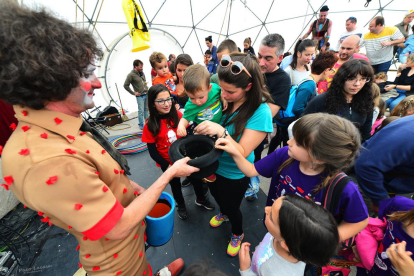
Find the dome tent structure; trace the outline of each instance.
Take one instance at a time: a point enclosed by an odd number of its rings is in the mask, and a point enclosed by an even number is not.
[[[66,0],[62,1],[42,0],[21,0],[23,4],[30,6],[36,4],[45,6],[62,18],[81,28],[92,30],[105,52],[105,58],[101,61],[97,75],[101,80],[103,85],[101,93],[97,92],[95,101],[97,105],[105,106],[114,103],[119,106],[119,102],[115,86],[115,82],[120,92],[124,108],[130,111],[137,111],[137,104],[131,100],[130,94],[124,92],[123,83],[127,74],[132,68],[132,60],[137,59],[144,61],[144,72],[150,82],[150,66],[148,59],[153,50],[162,52],[167,56],[172,53],[176,54],[187,53],[192,57],[195,63],[202,63],[205,50],[205,37],[211,35],[215,46],[227,38],[233,39],[242,50],[244,39],[249,36],[252,40],[252,46],[257,50],[263,37],[270,33],[279,33],[285,38],[285,51],[292,50],[297,39],[303,36],[309,27],[318,16],[320,7],[327,4],[330,8],[328,17],[333,23],[332,33],[330,39],[331,45],[335,47],[340,34],[345,30],[345,20],[351,16],[357,17],[357,27],[368,31],[368,24],[375,16],[380,15],[384,16],[386,25],[390,26],[401,22],[405,13],[409,8],[406,1],[400,0],[374,0],[370,1],[352,0],[293,0],[289,1],[273,0],[252,1],[248,0],[216,0],[206,1],[184,0],[135,0],[140,5],[151,34],[150,48],[144,51],[131,53],[132,41],[128,34],[129,30],[122,7],[121,1],[89,0]]]

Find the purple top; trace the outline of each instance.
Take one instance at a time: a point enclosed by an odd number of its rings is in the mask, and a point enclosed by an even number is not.
[[[406,251],[414,252],[414,238],[408,235],[403,228],[403,226],[400,221],[392,221],[388,220],[387,227],[382,241],[379,246],[375,257],[375,261],[370,274],[366,275],[379,275],[377,276],[399,275],[395,268],[392,265],[386,253],[386,251],[391,244],[395,243],[399,243],[402,241],[406,241]],[[414,208],[414,201],[411,199],[399,196],[382,201],[379,208],[378,218],[383,219],[384,217],[388,219],[388,215],[389,215],[397,211],[408,211]]]
[[[306,175],[301,172],[299,168],[299,161],[295,160],[292,164],[285,168],[278,174],[278,170],[281,164],[289,158],[287,146],[277,150],[254,164],[256,169],[259,174],[265,177],[272,177],[266,205],[271,206],[276,199],[286,193],[296,194],[302,197],[313,200],[320,205],[323,197],[323,188],[316,196],[312,191],[320,184],[324,177],[323,173],[313,176]],[[368,218],[367,208],[358,189],[357,185],[350,181],[343,190],[338,207],[333,216],[343,212],[343,219],[349,223],[358,223]]]

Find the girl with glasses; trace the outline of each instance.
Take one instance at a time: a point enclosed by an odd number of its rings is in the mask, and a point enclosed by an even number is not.
[[[271,111],[267,103],[271,101],[270,95],[265,89],[263,75],[256,58],[246,54],[238,53],[234,53],[223,57],[218,67],[219,84],[222,90],[222,96],[228,103],[228,108],[224,112],[219,124],[208,121],[203,122],[195,128],[196,134],[215,135],[228,138],[249,162],[254,163],[254,150],[273,129]],[[227,254],[234,257],[238,254],[241,242],[244,236],[243,227],[243,216],[240,210],[240,206],[250,181],[239,169],[230,155],[223,153],[219,160],[219,167],[216,173],[216,181],[209,184],[210,191],[220,208],[220,212],[210,220],[210,226],[219,227],[225,221],[230,221],[232,226],[231,240],[227,249]]]
[[[168,152],[171,145],[174,142],[178,139],[177,132],[178,123],[182,116],[181,112],[177,111],[172,97],[167,87],[161,84],[156,84],[151,87],[148,92],[148,101],[149,117],[144,127],[141,141],[147,143],[149,153],[151,157],[162,170],[164,173],[172,163],[169,157]],[[178,215],[180,219],[185,219],[188,217],[181,188],[180,178],[173,178],[170,183],[173,196],[178,205],[177,209]],[[200,201],[206,201],[202,186],[193,185],[197,199]]]
[[[330,114],[334,114],[349,120],[354,123],[360,132],[362,141],[368,139],[371,135],[372,122],[374,106],[373,98],[371,89],[371,81],[373,77],[373,69],[367,61],[360,59],[354,59],[346,62],[338,69],[327,92],[319,95],[309,102],[302,115],[320,112],[325,112]]]

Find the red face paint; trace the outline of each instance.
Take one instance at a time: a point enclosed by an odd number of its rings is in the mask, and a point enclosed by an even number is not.
[[[86,81],[84,81],[80,80],[80,85],[83,90],[87,92],[89,92],[91,89],[92,88],[92,84],[90,82]]]

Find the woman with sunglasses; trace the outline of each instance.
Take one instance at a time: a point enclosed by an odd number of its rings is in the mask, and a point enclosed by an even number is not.
[[[354,123],[359,130],[363,141],[371,137],[370,133],[372,126],[372,122],[374,106],[373,98],[371,88],[371,81],[373,77],[373,69],[367,61],[360,59],[353,59],[344,63],[337,71],[327,92],[319,95],[309,102],[302,116],[308,114],[320,112],[325,112],[330,114],[334,114],[347,119]]]
[[[228,103],[228,108],[224,111],[220,124],[206,121],[195,127],[196,134],[213,135],[220,137],[226,137],[230,140],[249,162],[254,163],[254,150],[273,129],[271,111],[267,103],[272,101],[270,95],[265,89],[263,75],[256,58],[246,54],[238,53],[234,53],[222,57],[218,69],[219,84],[222,90],[222,95]],[[227,254],[234,257],[238,254],[244,234],[242,225],[243,219],[240,206],[250,181],[238,168],[231,156],[224,152],[219,161],[219,167],[216,172],[216,181],[209,184],[211,193],[220,207],[220,212],[210,220],[210,225],[217,228],[225,221],[230,221],[232,226],[231,240],[227,249]]]

